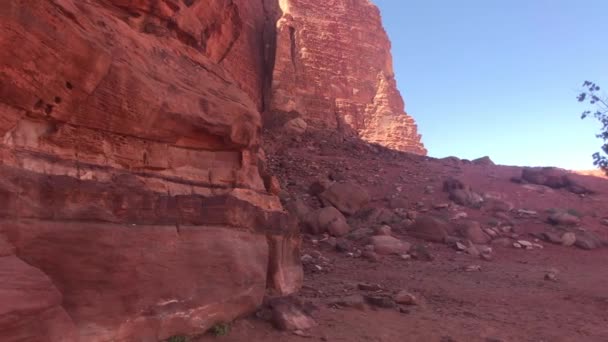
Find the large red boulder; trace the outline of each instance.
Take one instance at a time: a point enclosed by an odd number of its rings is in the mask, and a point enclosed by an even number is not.
[[[318,196],[326,206],[333,206],[346,215],[352,215],[356,213],[370,202],[370,196],[366,189],[354,183],[335,183]]]

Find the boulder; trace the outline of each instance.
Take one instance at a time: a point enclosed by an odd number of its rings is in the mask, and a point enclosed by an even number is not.
[[[540,233],[540,238],[541,238],[545,241],[556,244],[562,244],[562,235],[559,234],[555,232],[549,231],[544,232]]]
[[[491,237],[483,231],[479,222],[473,221],[463,221],[458,224],[457,229],[458,233],[464,238],[471,241],[475,244],[484,244],[488,243],[491,239]]]
[[[374,252],[378,254],[382,254],[386,255],[391,254],[406,254],[412,246],[408,243],[400,240],[394,237],[385,235],[379,235],[371,237],[370,241],[374,248]]]
[[[483,205],[484,201],[482,196],[478,194],[467,188],[468,189],[456,189],[451,191],[449,196],[450,200],[451,200],[457,204],[473,208],[479,208]]]
[[[533,184],[544,185],[555,189],[567,187],[569,184],[567,176],[567,172],[564,170],[552,167],[525,167],[522,171],[522,179],[528,182]]]
[[[580,223],[580,219],[578,217],[567,212],[558,212],[551,214],[548,219],[549,222],[556,225],[561,225],[572,226],[577,225]]]
[[[467,186],[457,179],[449,178],[444,181],[443,186],[443,191],[449,193],[449,199],[460,205],[474,208],[478,208],[482,205],[484,200],[482,196],[475,192],[468,186]]]
[[[492,166],[496,164],[491,160],[489,156],[485,156],[483,157],[482,157],[472,160],[472,163],[476,165]]]
[[[589,250],[596,249],[602,247],[606,244],[602,239],[595,234],[591,232],[577,232],[576,237],[575,246],[576,246],[582,249]]]
[[[296,135],[300,135],[306,132],[308,125],[304,119],[300,118],[295,118],[288,121],[284,124],[283,128],[287,133]]]
[[[311,233],[317,235],[327,232],[336,237],[346,235],[351,230],[343,214],[334,207],[324,207],[309,213],[305,220],[305,223]]]
[[[439,242],[443,243],[446,239],[451,230],[452,230],[448,222],[436,217],[426,215],[428,216],[420,216],[416,219],[414,223],[408,230],[409,235],[422,239],[434,242]]]
[[[305,202],[298,198],[294,200],[289,202],[286,206],[287,211],[293,215],[295,215],[299,220],[303,222],[311,211],[311,209]]]
[[[325,205],[332,205],[346,215],[352,215],[369,203],[370,197],[367,191],[362,187],[353,183],[335,183],[318,196]]]
[[[522,170],[522,179],[533,184],[543,185],[555,189],[560,189],[565,188],[569,191],[578,194],[591,194],[595,193],[585,186],[575,180],[575,176],[570,174],[565,170],[553,167],[527,167]]]

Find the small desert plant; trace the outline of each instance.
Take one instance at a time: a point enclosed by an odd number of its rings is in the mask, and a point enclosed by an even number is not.
[[[165,341],[168,342],[189,342],[189,339],[184,335],[175,335],[170,337]]]
[[[578,211],[575,209],[570,208],[570,209],[567,210],[567,213],[576,217],[581,218],[582,216],[582,214]]]
[[[500,221],[494,218],[490,218],[487,223],[489,227],[498,227],[500,223]]]
[[[211,332],[214,336],[218,337],[221,336],[225,336],[229,334],[230,330],[230,324],[226,323],[219,323],[217,324],[211,328]]]

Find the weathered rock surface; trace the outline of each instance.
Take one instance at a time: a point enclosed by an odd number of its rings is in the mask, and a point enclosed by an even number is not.
[[[382,27],[379,10],[368,0],[345,1],[333,0],[328,1],[288,0],[280,2],[281,17],[277,24],[275,62],[272,77],[270,109],[278,122],[285,122],[298,115],[313,127],[356,133],[365,140],[395,149],[422,154],[426,154],[413,119],[405,113],[403,100],[396,86],[388,37]]]
[[[75,323],[61,306],[62,296],[52,282],[44,273],[12,255],[0,257],[0,304],[0,335],[3,341],[66,341],[76,340],[77,335]]]
[[[108,341],[163,340],[175,334],[198,334],[220,321],[228,321],[258,307],[268,287],[283,295],[298,290],[302,277],[298,254],[299,242],[293,221],[283,211],[271,179],[259,157],[260,108],[260,80],[251,66],[264,67],[251,58],[238,65],[226,59],[241,37],[254,37],[246,11],[257,12],[260,6],[241,1],[209,0],[174,2],[139,1],[9,0],[0,9],[0,148],[0,230],[13,248],[1,247],[11,262],[0,262],[0,286],[20,284],[18,292],[4,292],[0,313],[0,341],[22,340],[51,341]],[[232,78],[240,73],[238,68],[252,70],[250,78]]]

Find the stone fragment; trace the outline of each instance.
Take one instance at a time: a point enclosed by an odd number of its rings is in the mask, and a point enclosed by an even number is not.
[[[366,306],[366,302],[363,296],[359,295],[351,295],[349,296],[343,297],[332,302],[335,305],[343,307],[352,308],[360,310],[365,310]]]
[[[430,252],[427,247],[426,247],[422,244],[415,244],[410,250],[409,255],[410,253],[411,257],[417,260],[424,261],[433,261],[434,257]]]
[[[382,226],[380,226],[376,231],[376,235],[382,235],[391,236],[392,232],[392,230],[390,226],[384,225]]]
[[[366,295],[364,297],[367,303],[373,306],[390,309],[396,307],[396,304],[394,300],[388,296],[380,295]]]
[[[361,256],[366,259],[372,262],[378,262],[380,259],[379,255],[376,252],[372,251],[363,251]]]
[[[381,286],[378,284],[363,283],[359,283],[357,286],[358,289],[364,291],[370,291],[375,292],[383,290],[382,286]]]
[[[394,237],[390,236],[382,235],[372,236],[370,241],[374,248],[374,252],[385,255],[392,254],[402,254],[406,253],[410,250],[411,246],[409,243],[400,240]]]
[[[469,265],[464,268],[465,272],[476,272],[481,271],[481,266],[479,265]]]
[[[394,301],[398,304],[409,305],[416,305],[418,304],[418,300],[415,295],[407,291],[403,290],[397,293],[394,297]]]
[[[565,246],[571,246],[575,244],[577,239],[576,234],[571,232],[565,232],[561,237],[561,243]]]
[[[279,298],[275,299],[270,302],[270,307],[272,311],[272,319],[273,323],[277,329],[287,331],[306,330],[316,326],[315,320],[308,315],[303,308],[300,302],[287,296],[286,298]]]

